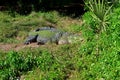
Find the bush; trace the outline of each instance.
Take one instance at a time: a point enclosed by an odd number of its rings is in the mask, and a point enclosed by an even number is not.
[[[93,18],[98,24],[97,26],[96,24],[97,31],[98,29],[100,33],[101,32],[106,31],[106,29],[108,22],[108,15],[110,14],[110,10],[112,6],[108,7],[105,5],[105,0],[100,0],[102,1],[98,0],[99,1],[95,0],[90,0],[88,4],[86,2],[86,6],[88,6],[88,7],[93,14],[91,15]]]
[[[81,74],[82,75],[81,80],[84,79],[114,79],[118,80],[119,78],[120,73],[119,72],[120,69],[118,68],[120,64],[119,63],[119,56],[118,58],[120,51],[120,47],[119,40],[120,42],[119,31],[120,31],[119,24],[119,15],[120,11],[119,7],[114,9],[113,10],[112,14],[109,14],[109,23],[107,29],[106,27],[106,31],[104,31],[100,34],[95,34],[94,31],[94,26],[95,28],[97,24],[96,23],[97,21],[91,18],[93,17],[89,16],[94,13],[89,12],[85,13],[84,17],[83,15],[83,20],[85,20],[84,27],[83,25],[82,32],[85,38],[86,39],[84,43],[79,49],[79,54],[82,54],[83,56],[82,60],[83,64],[82,66],[79,66],[80,70],[82,71]],[[114,18],[111,17],[115,16],[114,17]],[[84,58],[85,57],[87,58]]]
[[[62,67],[53,57],[48,51],[44,50],[38,50],[36,51],[31,52],[27,51],[24,54],[25,55],[21,55],[24,53],[20,52],[18,52],[12,51],[8,52],[6,56],[0,60],[0,75],[1,75],[0,79],[4,80],[9,79],[15,79],[20,78],[20,76],[24,73],[32,70],[33,69],[37,68],[41,70],[43,73],[44,71],[44,76],[41,78],[46,79],[58,79],[62,78],[61,79],[65,77],[61,75],[64,75],[62,71]],[[32,52],[36,52],[36,54],[35,54]]]
[[[108,34],[110,34],[112,38],[111,42],[112,42],[115,48],[119,51],[120,43],[119,44],[120,38],[120,31],[119,33],[120,29],[119,27],[120,25],[119,21],[120,17],[119,14],[120,16],[120,7],[114,9],[112,14],[110,16],[110,21],[109,19],[110,22],[108,30]],[[114,16],[114,17],[113,18],[113,16]]]
[[[10,51],[10,53],[9,51],[3,60],[0,60],[0,68],[1,74],[0,72],[1,78],[1,79],[5,80],[6,79],[15,79],[19,77],[20,77],[20,75],[24,72],[31,70],[35,65],[35,59],[30,55],[29,55],[26,57],[22,57],[18,52]]]

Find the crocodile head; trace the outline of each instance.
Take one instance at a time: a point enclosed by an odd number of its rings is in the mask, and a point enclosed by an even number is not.
[[[59,39],[58,44],[65,44],[74,43],[81,42],[83,39],[81,35],[75,34],[66,34],[64,35]]]

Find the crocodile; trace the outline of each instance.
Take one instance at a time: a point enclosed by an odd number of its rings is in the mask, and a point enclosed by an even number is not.
[[[73,39],[74,40],[76,40],[81,41],[81,37],[78,35],[73,34],[60,30],[57,29],[52,27],[40,27],[42,28],[37,28],[37,29],[29,33],[28,37],[27,38],[24,43],[25,44],[29,44],[33,42],[37,42],[37,44],[43,44],[50,43],[63,44],[74,43]]]

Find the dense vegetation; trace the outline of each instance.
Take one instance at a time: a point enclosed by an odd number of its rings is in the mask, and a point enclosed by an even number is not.
[[[18,51],[0,51],[0,80],[14,80],[19,78],[27,80],[34,80],[32,79],[39,80],[119,80],[120,78],[120,22],[119,24],[120,16],[120,3],[118,3],[119,5],[107,5],[103,4],[100,2],[96,2],[96,0],[91,0],[90,4],[86,3],[86,4],[90,10],[85,13],[79,20],[79,18],[72,20],[71,18],[64,16],[60,15],[59,13],[54,11],[52,12],[33,12],[27,16],[22,16],[18,14],[14,17],[11,16],[4,12],[0,12],[0,19],[1,17],[0,24],[0,42],[3,43],[12,43],[16,44],[23,43],[23,42],[29,31],[30,31],[38,27],[51,25],[56,27],[57,28],[70,32],[77,33],[81,34],[82,37],[83,35],[84,41],[73,44],[66,44],[62,45],[48,44],[44,46],[41,46],[37,48],[33,48],[27,47]],[[96,4],[97,5],[92,5],[92,3]],[[80,22],[81,20],[82,18],[82,22]],[[100,6],[101,4],[101,7],[97,7]]]

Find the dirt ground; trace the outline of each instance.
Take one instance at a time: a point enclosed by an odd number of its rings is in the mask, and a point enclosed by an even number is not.
[[[30,47],[34,48],[35,46],[35,48],[40,46],[36,44],[38,43],[33,43],[28,45],[20,44],[6,44],[0,43],[0,50],[4,51],[8,51],[13,50],[17,51],[26,47]]]

